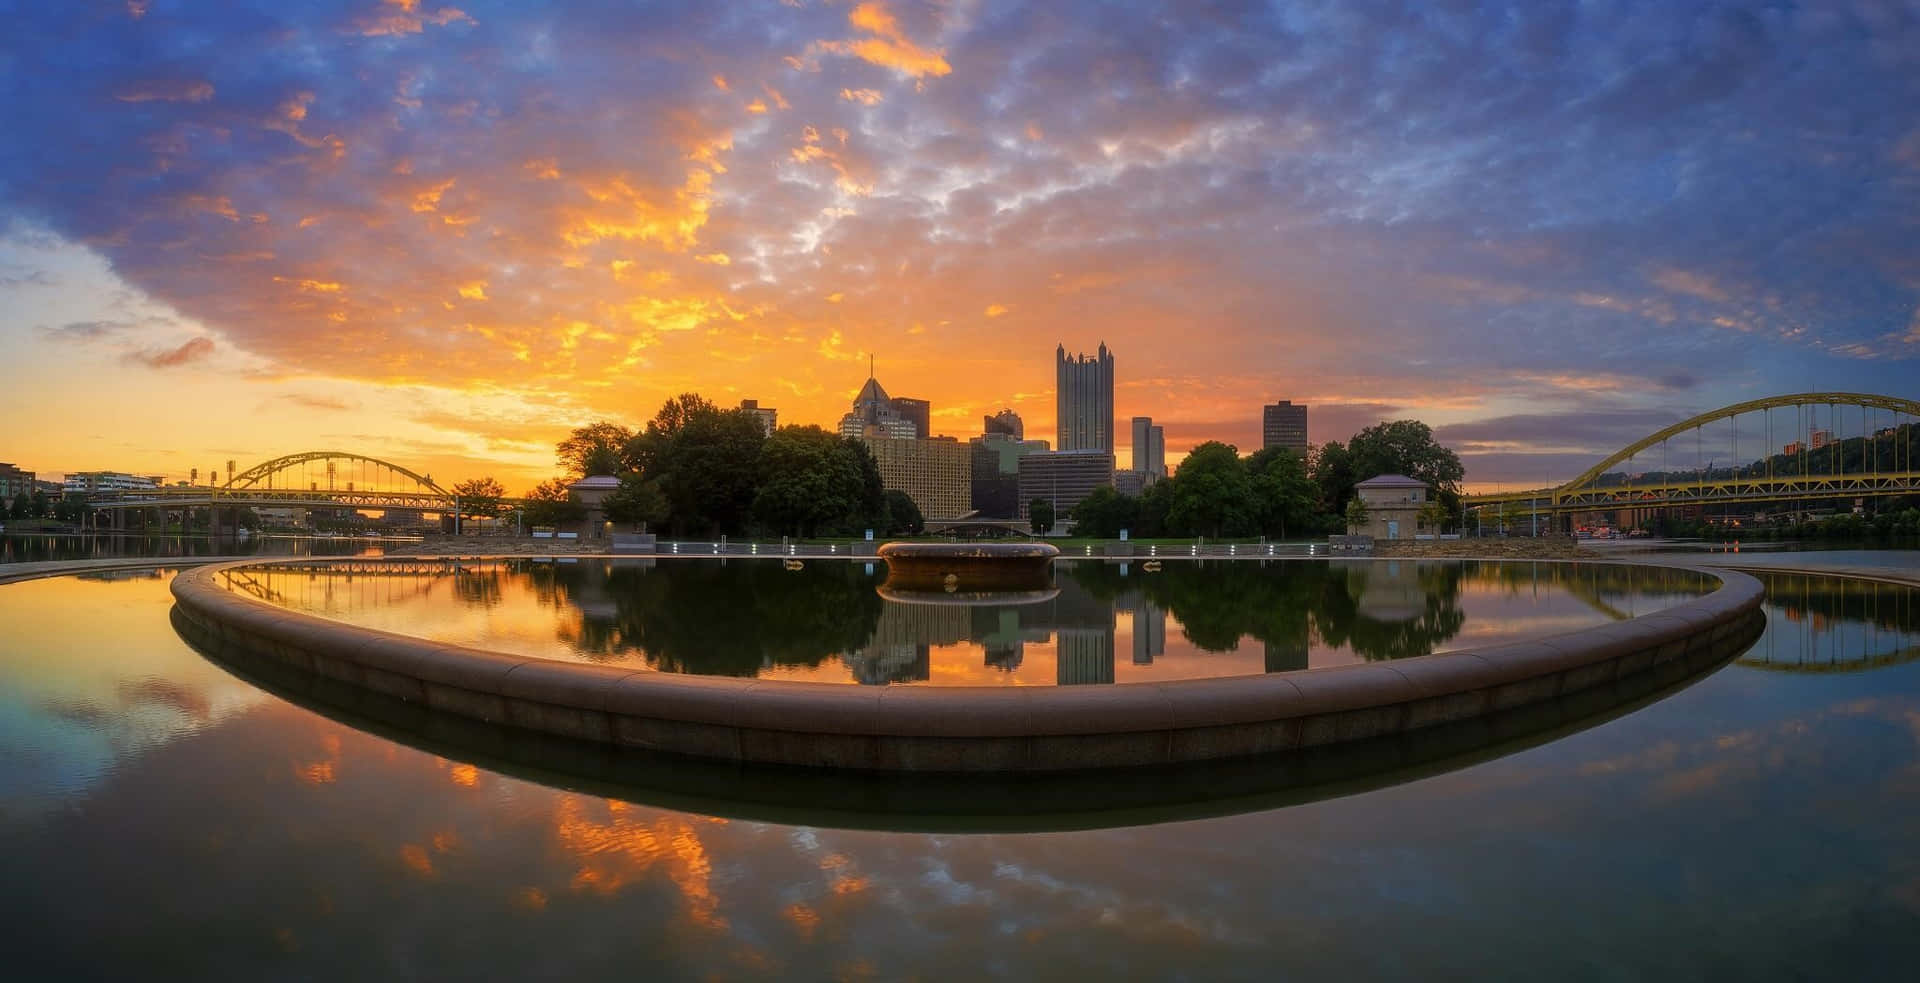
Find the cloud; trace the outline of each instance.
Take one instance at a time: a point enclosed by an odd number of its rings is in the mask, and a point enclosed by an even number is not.
[[[358,403],[337,397],[316,395],[301,393],[290,393],[277,397],[283,401],[304,409],[327,411],[348,411],[358,408]]]
[[[135,326],[126,322],[96,320],[92,321],[71,322],[57,327],[43,326],[40,330],[42,336],[54,341],[71,342],[90,342],[125,333]]]
[[[204,336],[193,338],[173,348],[149,349],[128,353],[123,357],[125,361],[158,369],[172,368],[203,360],[213,353],[215,345],[212,339]]]
[[[808,50],[855,57],[911,77],[945,76],[952,70],[942,50],[925,47],[909,38],[896,17],[886,5],[875,0],[855,5],[848,15],[849,24],[869,36],[855,39],[815,42]]]
[[[133,83],[115,93],[115,98],[123,102],[148,102],[155,101],[200,103],[212,99],[215,92],[214,85],[204,80],[150,80]]]

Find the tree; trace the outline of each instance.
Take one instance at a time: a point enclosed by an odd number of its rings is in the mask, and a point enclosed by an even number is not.
[[[578,521],[586,516],[586,509],[577,496],[571,492],[564,478],[552,478],[537,486],[527,494],[524,518],[529,526],[557,526],[565,522]]]
[[[1284,539],[1291,532],[1299,534],[1316,524],[1318,487],[1309,475],[1304,461],[1289,448],[1269,447],[1257,452],[1248,459],[1247,468],[1258,507],[1257,523],[1262,533]]]
[[[918,506],[906,492],[896,489],[889,489],[884,494],[887,516],[885,527],[888,535],[917,535],[925,529],[924,518]]]
[[[866,474],[861,465],[871,460],[853,452],[857,444],[815,426],[789,426],[779,428],[761,444],[757,465],[758,482],[751,508],[752,517],[763,528],[780,534],[806,537],[863,526],[871,517],[866,498]]]
[[[1121,530],[1134,528],[1139,510],[1139,499],[1121,494],[1110,486],[1097,487],[1071,510],[1076,536],[1111,539],[1118,537]]]
[[[608,446],[597,446],[590,449],[581,461],[583,475],[599,475],[606,476],[615,475],[626,469],[624,460],[618,451]]]
[[[25,519],[30,517],[32,510],[32,500],[28,493],[24,490],[17,493],[11,504],[11,517],[15,519]]]
[[[697,393],[688,392],[680,394],[665,401],[654,417],[639,434],[631,436],[620,445],[626,467],[654,475],[660,466],[660,458],[674,437],[696,418],[721,412],[715,404]]]
[[[598,422],[573,430],[568,437],[556,445],[558,463],[572,475],[584,476],[595,472],[588,470],[588,455],[597,448],[608,448],[618,455],[634,435],[629,428],[606,421]],[[614,473],[611,470],[596,473]]]
[[[463,515],[485,519],[496,519],[503,513],[505,490],[500,482],[489,475],[455,484],[452,490],[459,501],[459,507]]]
[[[1456,454],[1433,440],[1431,428],[1417,420],[1400,420],[1367,428],[1354,435],[1346,449],[1352,460],[1352,473],[1356,482],[1385,474],[1401,474],[1421,481],[1430,487],[1450,515],[1458,510],[1464,468]]]
[[[30,517],[38,519],[47,517],[51,506],[47,495],[44,490],[37,489],[32,493]]]
[[[637,526],[643,531],[648,524],[662,522],[668,515],[667,497],[661,492],[657,479],[649,478],[634,470],[621,475],[619,487],[602,502],[602,510],[608,520],[620,525]]]
[[[1432,531],[1437,535],[1448,517],[1446,510],[1439,502],[1430,500],[1419,509],[1419,517],[1421,524]]]
[[[1318,488],[1320,510],[1331,515],[1341,515],[1357,481],[1353,470],[1352,459],[1346,447],[1338,441],[1331,441],[1313,448],[1308,471]]]
[[[1356,495],[1348,501],[1344,514],[1347,525],[1347,532],[1352,535],[1365,528],[1369,520],[1369,511],[1363,499]]]
[[[1045,535],[1052,531],[1055,524],[1055,509],[1050,499],[1036,498],[1029,503],[1030,527],[1035,535]]]
[[[670,506],[668,520],[676,530],[699,530],[716,535],[743,531],[757,491],[757,473],[760,448],[767,438],[758,418],[738,410],[697,413],[672,434],[651,468],[642,473],[657,478]]]
[[[1256,527],[1255,507],[1252,484],[1234,446],[1216,441],[1208,441],[1195,448],[1182,462],[1174,478],[1174,490],[1167,517],[1169,530],[1177,535],[1203,535],[1215,537],[1247,534]]]

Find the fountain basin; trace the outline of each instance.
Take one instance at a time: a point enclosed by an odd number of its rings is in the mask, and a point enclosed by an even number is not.
[[[947,543],[886,543],[876,552],[888,564],[887,588],[900,591],[959,593],[1044,590],[1052,586],[1050,565],[1060,552],[1057,547],[1043,543],[959,544]]]

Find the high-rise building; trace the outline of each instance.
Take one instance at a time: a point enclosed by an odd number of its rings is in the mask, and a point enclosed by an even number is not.
[[[765,433],[770,437],[777,427],[777,410],[773,408],[761,408],[756,399],[742,399],[739,409],[750,414],[760,422]]]
[[[1114,361],[1107,347],[1102,342],[1095,355],[1077,354],[1069,358],[1063,345],[1057,346],[1056,357],[1057,442],[1061,451],[1102,450],[1111,455],[1114,451]]]
[[[1018,459],[1018,516],[1028,519],[1030,504],[1037,499],[1049,500],[1053,505],[1057,521],[1064,522],[1069,512],[1097,487],[1112,487],[1114,480],[1114,458],[1111,452],[1096,450],[1062,451],[1028,453]]]
[[[1004,435],[1019,439],[1024,439],[1024,428],[1022,418],[1015,412],[1010,409],[1003,409],[997,414],[983,417],[983,435]]]
[[[911,498],[924,517],[930,519],[959,518],[970,510],[972,492],[970,448],[951,437],[925,439],[867,434],[860,437],[874,455],[884,488],[903,491]]]
[[[1019,515],[1019,460],[1023,455],[1047,452],[1048,444],[1044,441],[1027,441],[1004,433],[990,432],[971,440],[969,445],[972,462],[972,509],[982,517],[1011,519]]]
[[[1157,478],[1166,476],[1164,441],[1164,428],[1153,424],[1151,417],[1137,416],[1132,418],[1132,470]]]
[[[1286,399],[1263,407],[1263,448],[1284,447],[1304,456],[1308,448],[1307,426],[1308,408],[1305,404],[1296,405]]]
[[[906,397],[894,397],[891,401],[893,409],[899,417],[912,423],[915,429],[915,436],[924,439],[930,437],[930,401]]]
[[[1165,650],[1166,610],[1139,595],[1132,606],[1133,655],[1132,660],[1135,665],[1150,665],[1156,657],[1162,656]]]
[[[895,438],[916,438],[924,436],[922,429],[915,421],[901,415],[894,399],[890,396],[871,374],[854,399],[851,411],[841,418],[838,429],[842,436],[853,438],[876,436]]]
[[[1826,429],[1813,429],[1810,434],[1810,450],[1821,450],[1833,442],[1833,431]]]
[[[1114,663],[1114,633],[1110,623],[1105,629],[1092,629],[1061,628],[1056,634],[1056,684],[1061,685],[1108,684],[1115,682]]]

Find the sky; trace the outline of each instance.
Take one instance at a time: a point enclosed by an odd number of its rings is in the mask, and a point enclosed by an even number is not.
[[[932,401],[934,431],[966,438],[1002,406],[1022,413],[1030,436],[1053,437],[1054,346],[1115,351],[1121,466],[1134,414],[1162,423],[1170,460],[1208,438],[1257,449],[1261,404],[1282,398],[1310,404],[1310,439],[1340,440],[1381,419],[1421,418],[1465,460],[1470,487],[1558,482],[1657,428],[1730,403],[1787,392],[1842,390],[1920,397],[1920,3],[1880,0],[1804,3],[1201,3],[753,0],[651,3],[430,0],[0,3],[0,458],[47,475],[94,468],[169,475],[317,449],[353,450],[451,480],[494,474],[516,493],[557,472],[552,445],[571,428],[602,418],[639,426],[672,394],[695,390],[725,405],[756,398],[787,423],[834,425],[873,364],[887,390]]]

